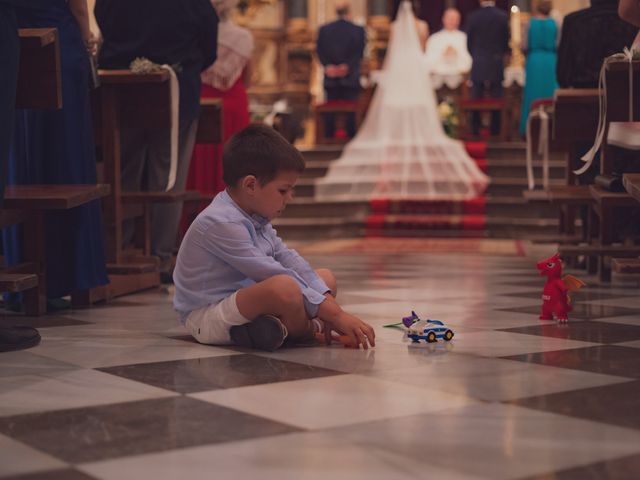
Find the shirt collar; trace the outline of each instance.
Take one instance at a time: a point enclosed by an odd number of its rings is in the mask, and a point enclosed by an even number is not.
[[[246,218],[250,220],[256,229],[262,228],[269,223],[269,219],[263,216],[256,214],[250,215],[239,206],[233,199],[229,194],[226,189],[220,193],[221,198],[224,202],[229,204],[235,208]]]

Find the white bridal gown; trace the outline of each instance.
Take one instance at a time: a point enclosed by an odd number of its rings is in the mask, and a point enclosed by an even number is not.
[[[403,200],[466,200],[483,193],[489,181],[469,156],[461,142],[450,139],[444,132],[437,110],[436,98],[429,77],[429,70],[420,47],[410,2],[404,1],[400,7],[388,48],[380,80],[365,119],[355,138],[345,146],[341,157],[332,163],[326,176],[317,181],[315,190],[317,200],[368,200],[376,198]]]

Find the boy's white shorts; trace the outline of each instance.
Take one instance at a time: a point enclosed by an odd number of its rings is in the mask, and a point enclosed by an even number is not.
[[[236,302],[237,291],[231,295],[215,305],[210,305],[193,311],[187,316],[185,325],[190,334],[200,343],[205,344],[227,345],[232,344],[229,332],[230,328],[237,325],[241,325],[249,322],[249,320],[242,316],[238,309]]]

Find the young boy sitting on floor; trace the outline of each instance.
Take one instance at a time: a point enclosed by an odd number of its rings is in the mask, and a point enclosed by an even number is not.
[[[245,347],[273,351],[285,343],[307,343],[323,330],[328,342],[332,330],[349,337],[351,344],[367,348],[375,345],[375,332],[371,326],[342,310],[336,301],[336,280],[328,269],[315,270],[296,252],[288,248],[278,236],[270,221],[281,214],[293,195],[293,188],[305,166],[302,155],[273,129],[260,125],[252,125],[232,136],[223,149],[224,180],[228,188],[217,195],[209,206],[201,212],[189,228],[181,244],[173,277],[175,285],[174,307],[181,315],[181,321],[197,341],[204,344],[234,344]]]

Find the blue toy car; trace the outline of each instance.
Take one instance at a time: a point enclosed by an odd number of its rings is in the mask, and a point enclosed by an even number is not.
[[[407,337],[411,339],[413,343],[419,343],[420,340],[424,340],[428,343],[432,343],[437,342],[437,339],[443,339],[448,342],[454,337],[454,332],[445,326],[440,320],[418,320],[408,327]]]

